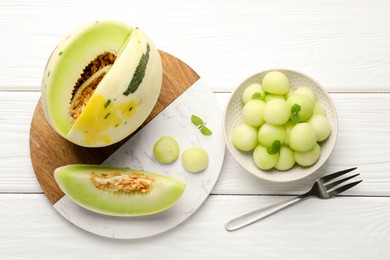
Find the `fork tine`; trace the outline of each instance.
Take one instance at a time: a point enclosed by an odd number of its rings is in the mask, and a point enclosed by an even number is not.
[[[332,197],[341,193],[355,186],[361,182],[363,181],[361,180],[359,181],[353,182],[340,187],[336,189],[329,192],[328,191],[329,197]]]
[[[356,173],[358,174],[355,174],[351,176],[347,177],[337,181],[332,182],[328,184],[324,185],[327,190],[331,189],[331,188],[335,187],[340,184],[359,175],[360,175],[360,173]]]
[[[351,168],[344,170],[339,171],[335,173],[324,176],[320,178],[320,179],[325,182],[324,183],[329,181],[330,180],[331,180],[347,173],[356,169],[358,168],[356,167],[352,167],[354,168]]]

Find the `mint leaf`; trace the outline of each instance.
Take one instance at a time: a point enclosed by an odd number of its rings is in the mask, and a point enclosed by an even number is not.
[[[208,128],[206,126],[202,126],[200,130],[200,131],[203,135],[208,136],[212,135],[212,131]]]
[[[280,151],[281,143],[279,140],[275,140],[270,147],[267,147],[267,150],[268,154],[275,154],[279,152]]]
[[[294,104],[291,108],[291,112],[290,119],[292,123],[296,124],[300,122],[300,118],[299,113],[301,109],[301,106],[297,104]]]
[[[251,99],[260,100],[264,99],[263,98],[260,92],[256,92],[252,95]]]
[[[203,120],[199,117],[194,115],[191,116],[191,121],[194,125],[199,126],[204,124]]]

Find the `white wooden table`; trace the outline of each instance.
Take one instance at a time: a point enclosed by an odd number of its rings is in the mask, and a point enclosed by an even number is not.
[[[0,226],[0,259],[155,259],[159,257],[179,259],[302,259],[390,259],[390,4],[387,0],[361,1],[334,0],[312,1],[308,0],[290,1],[211,1],[207,0],[185,1],[176,0],[128,1],[113,0],[109,1],[74,0],[56,1],[2,0],[0,4]],[[272,68],[284,68],[300,71],[317,80],[330,92],[336,106],[339,118],[339,136],[333,153],[326,163],[314,176],[290,184],[274,184],[256,179],[243,171],[227,151],[220,177],[209,198],[193,216],[177,227],[159,236],[136,241],[107,239],[92,235],[72,225],[56,212],[40,188],[32,168],[29,153],[29,128],[33,112],[40,95],[40,83],[45,64],[51,52],[61,38],[75,28],[90,22],[104,19],[115,19],[143,29],[159,48],[179,58],[191,66],[211,86],[223,108],[232,90],[247,77],[257,72]],[[358,166],[363,183],[335,199],[325,201],[310,199],[251,226],[232,233],[224,230],[224,224],[233,217],[254,209],[276,203],[306,191],[318,176],[351,166]]]

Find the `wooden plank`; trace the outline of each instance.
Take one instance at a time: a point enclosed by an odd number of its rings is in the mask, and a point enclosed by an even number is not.
[[[0,134],[1,138],[0,151],[0,167],[4,174],[0,174],[0,192],[42,192],[37,180],[33,172],[29,149],[29,131],[34,109],[40,96],[40,92],[0,92]]]
[[[225,231],[224,224],[233,217],[256,208],[261,208],[287,199],[290,197],[246,196],[210,196],[197,213],[177,227],[159,236],[135,241],[125,241],[112,240],[96,236],[81,230],[65,220],[54,210],[44,195],[2,194],[0,198],[0,212],[2,223],[0,227],[1,255],[2,259],[79,259],[92,257],[99,259],[136,259],[141,258],[178,259],[199,259],[204,258],[229,259],[302,259],[386,259],[390,254],[390,235],[390,198],[382,198],[340,197],[328,200],[309,199],[250,226],[232,233]]]
[[[390,94],[336,94],[332,93],[331,96],[338,110],[339,122],[339,137],[333,154],[324,167],[320,169],[318,174],[298,182],[283,184],[275,184],[259,180],[246,173],[234,160],[227,151],[221,176],[212,192],[216,194],[298,194],[306,190],[317,176],[333,171],[352,166],[359,166],[361,177],[364,181],[359,186],[346,193],[352,195],[375,196],[390,196],[390,183],[388,171],[390,167],[390,134]],[[41,93],[35,92],[0,92],[0,136],[4,136],[0,148],[0,166],[7,174],[0,174],[0,192],[42,192],[32,169],[28,148],[30,123],[35,106]],[[222,108],[231,94],[225,93],[217,93],[216,95]]]
[[[113,4],[88,0],[84,1],[70,0],[54,1],[2,0],[0,11],[2,35],[0,53],[2,58],[0,80],[0,89],[36,89],[40,84],[45,64],[50,54],[61,38],[77,27],[98,19],[116,19],[141,28],[151,37],[158,47],[182,59],[201,75],[216,90],[230,90],[249,76],[259,71],[277,67],[301,71],[317,80],[330,91],[389,91],[390,85],[390,15],[390,2],[385,0],[362,1],[336,0],[323,0],[319,1],[301,0],[292,2],[287,0],[271,1],[237,1],[231,0],[222,2],[203,0],[187,2],[178,0],[162,1],[157,0],[145,1],[117,1]],[[93,12],[85,11],[93,5]]]

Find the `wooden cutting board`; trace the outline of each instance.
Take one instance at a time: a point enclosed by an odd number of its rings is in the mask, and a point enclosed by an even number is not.
[[[100,164],[115,151],[133,135],[141,129],[194,83],[200,78],[196,72],[183,62],[177,58],[160,50],[163,68],[163,78],[161,92],[158,100],[152,112],[140,128],[130,136],[121,142],[102,148],[87,148],[76,145],[68,141],[56,133],[47,122],[41,105],[41,101],[38,101],[31,123],[30,134],[30,154],[34,171],[42,189],[52,204],[54,204],[64,196],[64,195],[54,180],[53,173],[56,168],[64,165],[80,163],[87,164]]]

